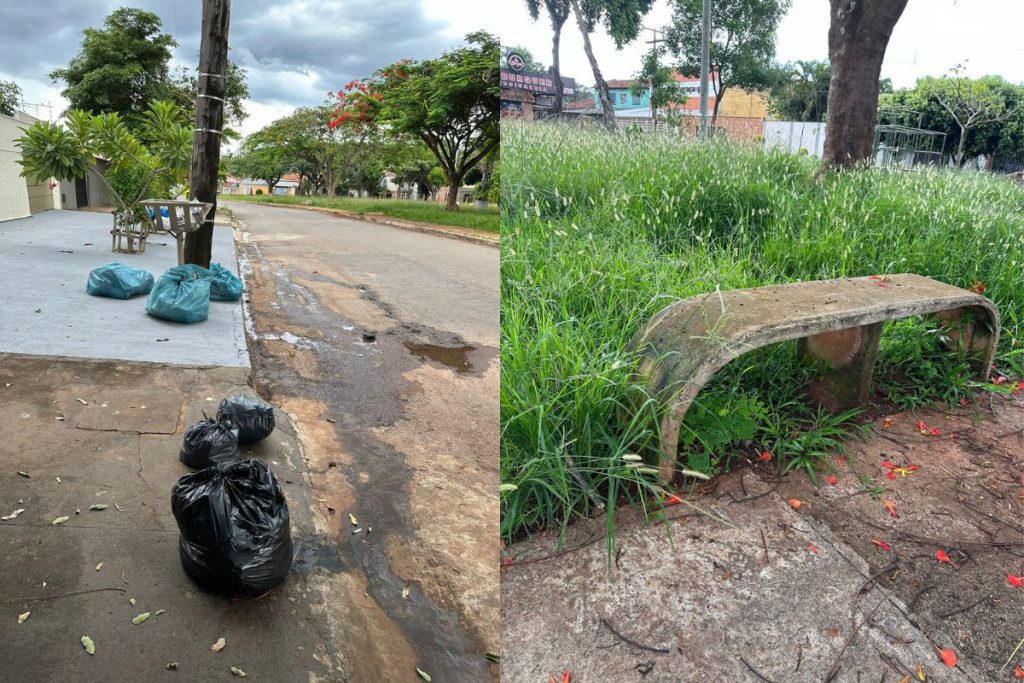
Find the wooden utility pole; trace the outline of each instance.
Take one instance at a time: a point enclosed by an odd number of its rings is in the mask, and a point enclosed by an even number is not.
[[[230,0],[203,0],[197,105],[189,193],[191,199],[215,204],[200,229],[185,235],[185,262],[209,267],[211,256],[213,231],[216,208],[216,198],[226,81]]]

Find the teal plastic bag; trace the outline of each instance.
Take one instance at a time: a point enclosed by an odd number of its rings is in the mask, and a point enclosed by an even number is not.
[[[211,284],[211,299],[217,301],[236,301],[241,298],[243,290],[243,282],[233,273],[216,262],[210,264],[210,271],[213,277]]]
[[[91,271],[87,281],[86,290],[89,295],[121,299],[128,299],[134,296],[150,293],[154,285],[154,278],[152,274],[142,269],[132,267],[116,262],[112,262]]]
[[[190,264],[169,268],[156,282],[147,300],[146,311],[149,315],[174,322],[191,323],[199,322],[207,319],[209,310],[211,275],[209,270]]]

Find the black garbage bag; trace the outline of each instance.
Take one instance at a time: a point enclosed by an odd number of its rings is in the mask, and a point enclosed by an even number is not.
[[[240,457],[238,446],[238,430],[231,422],[212,420],[207,418],[188,428],[185,434],[182,447],[179,453],[180,461],[193,468],[202,469],[213,465],[230,464],[238,461]]]
[[[182,477],[173,488],[171,497],[172,509],[180,531],[179,552],[184,571],[202,588],[231,596],[260,596],[282,581],[290,569],[293,554],[288,509],[282,490],[270,469],[261,462],[249,459],[229,465],[214,466]]]
[[[273,407],[261,399],[247,396],[238,395],[224,398],[219,405],[217,416],[218,421],[226,420],[239,429],[239,443],[249,443],[260,440],[268,436],[274,430],[275,422]]]

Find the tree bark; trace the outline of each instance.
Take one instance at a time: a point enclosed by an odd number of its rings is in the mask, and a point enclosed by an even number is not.
[[[601,101],[604,124],[609,131],[617,131],[617,124],[609,89],[607,84],[602,75],[593,52],[585,19],[579,4],[579,0],[570,0],[573,11],[576,17],[578,27],[582,35],[584,43],[584,49],[589,61],[596,81],[595,85]]]
[[[209,267],[216,209],[216,195],[223,121],[223,103],[226,87],[226,71],[230,14],[230,0],[203,0],[202,23],[199,68],[199,87],[190,179],[190,192],[193,199],[214,204],[199,230],[186,234],[184,248],[184,262]]]
[[[560,61],[559,57],[560,47],[560,35],[565,19],[556,23],[556,18],[552,16],[553,37],[552,60],[552,72],[555,86],[554,114],[561,114],[563,110],[563,95],[564,87],[560,72]]]
[[[832,72],[827,103],[827,129],[822,162],[819,172],[829,168],[840,168],[865,164],[871,157],[876,121],[880,70],[891,34],[909,0],[830,0],[831,16],[829,35],[829,56]]]
[[[458,195],[458,191],[462,183],[462,178],[454,175],[448,175],[448,193],[446,199],[446,204],[445,209],[451,211],[455,211],[459,209],[457,199]]]

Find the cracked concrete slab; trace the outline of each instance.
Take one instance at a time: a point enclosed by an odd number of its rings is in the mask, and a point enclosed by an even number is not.
[[[134,389],[117,387],[98,391],[87,384],[76,384],[56,393],[55,406],[65,421],[79,429],[108,430],[127,432],[173,434],[181,428],[183,399],[174,391],[158,392],[152,387]]]
[[[210,366],[249,367],[241,304],[237,302],[211,302],[209,320],[189,325],[160,320],[145,313],[145,295],[125,301],[88,295],[84,289],[91,269],[115,261],[150,271],[156,278],[177,263],[175,240],[167,235],[153,235],[144,254],[120,254],[110,251],[111,216],[107,213],[53,210],[22,219],[0,223],[0,347],[0,352]],[[237,272],[232,228],[220,225],[214,230],[212,256],[229,270]]]
[[[238,666],[252,679],[300,683],[366,680],[349,674],[354,656],[330,627],[343,610],[329,595],[334,581],[349,574],[314,523],[304,461],[290,416],[278,409],[276,431],[264,441],[243,448],[243,455],[260,459],[272,468],[288,498],[296,557],[287,580],[261,600],[233,600],[200,591],[181,569],[177,550],[178,532],[169,504],[173,482],[191,470],[177,460],[184,427],[214,409],[222,396],[253,392],[243,368],[193,368],[0,355],[0,509],[4,515],[19,507],[25,511],[10,521],[0,521],[0,637],[6,657],[0,680],[47,682],[149,680],[171,675],[194,681],[231,680],[230,666]],[[163,424],[142,424],[132,415],[115,416],[114,401],[92,401],[119,392],[152,408],[168,411],[171,433],[144,432]],[[82,414],[105,429],[78,429],[71,419],[55,420],[69,386],[77,396],[88,389],[89,408],[109,412],[101,418]],[[95,656],[86,655],[79,640],[86,634],[96,642]],[[209,647],[221,636],[228,642],[223,652],[214,653]],[[130,619],[142,612],[152,613],[147,621],[134,626]],[[96,502],[111,506],[101,511],[87,509]],[[51,524],[59,515],[70,517],[63,525]],[[169,662],[178,662],[177,673],[164,669]],[[17,623],[18,614],[32,613],[22,624]],[[115,429],[121,416],[127,429]]]

